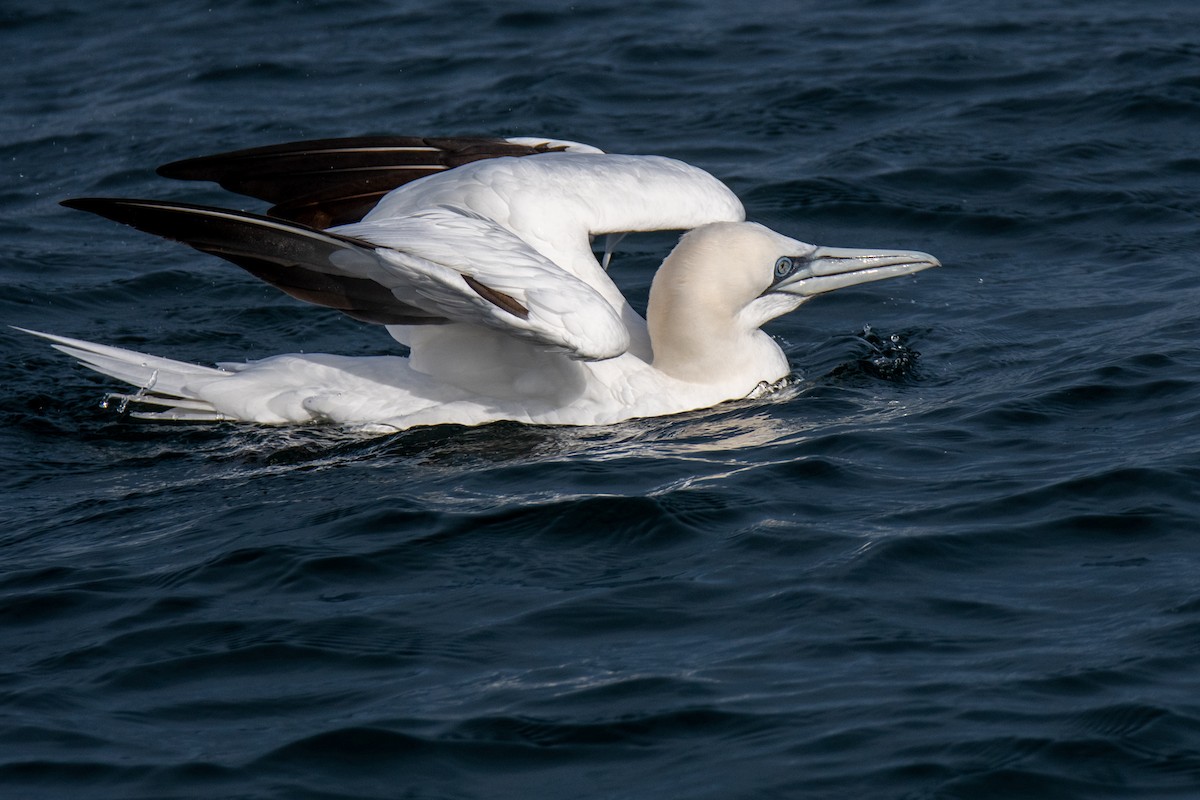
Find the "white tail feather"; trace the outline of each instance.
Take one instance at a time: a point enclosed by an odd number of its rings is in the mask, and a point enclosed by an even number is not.
[[[136,411],[130,412],[129,416],[135,419],[159,421],[206,422],[229,421],[235,419],[214,410],[208,411],[201,411],[182,408],[176,408],[167,411],[155,412],[144,412]]]
[[[164,412],[131,412],[133,418],[197,421],[215,421],[231,419],[196,394],[195,385],[231,375],[228,371],[159,357],[119,348],[13,326],[18,330],[51,341],[55,349],[76,359],[84,366],[137,387],[136,394],[110,394],[110,399],[120,399],[122,411],[131,403],[168,407]]]

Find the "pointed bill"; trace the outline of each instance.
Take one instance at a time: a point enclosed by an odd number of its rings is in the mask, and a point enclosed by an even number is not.
[[[933,267],[940,266],[940,262],[932,255],[917,251],[880,251],[864,249],[817,247],[811,254],[803,258],[804,265],[794,273],[774,286],[771,290],[807,297],[854,285],[912,274]]]

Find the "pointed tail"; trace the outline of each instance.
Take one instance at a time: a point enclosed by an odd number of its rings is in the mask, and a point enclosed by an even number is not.
[[[109,400],[119,400],[122,411],[129,405],[163,407],[163,411],[136,410],[130,413],[133,418],[164,420],[195,421],[219,421],[234,419],[220,412],[196,393],[199,386],[233,374],[225,370],[191,364],[114,347],[13,326],[17,330],[51,341],[55,349],[78,360],[84,366],[138,388],[133,394],[111,394]]]

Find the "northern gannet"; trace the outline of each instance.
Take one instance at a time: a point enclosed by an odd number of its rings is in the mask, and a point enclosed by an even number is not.
[[[410,355],[361,357],[301,353],[206,367],[31,330],[90,368],[138,388],[119,397],[139,418],[197,421],[236,420],[269,424],[326,423],[387,429],[439,424],[476,425],[505,419],[538,424],[591,425],[682,412],[755,395],[785,378],[790,370],[784,352],[760,327],[816,295],[842,287],[913,273],[940,264],[925,252],[819,248],[746,221],[743,205],[728,187],[701,169],[667,157],[609,154],[581,143],[550,139],[366,137],[299,142],[184,160],[158,168],[165,177],[216,181],[225,188],[274,203],[267,216],[212,207],[152,200],[93,198],[66,200],[63,205],[92,212],[222,257],[295,297],[386,328]],[[653,278],[645,320],[632,308],[606,272],[612,238],[601,262],[592,252],[593,237],[656,230],[687,230]]]

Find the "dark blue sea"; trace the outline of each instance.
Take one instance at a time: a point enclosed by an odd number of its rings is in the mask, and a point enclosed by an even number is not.
[[[396,352],[383,330],[291,299],[220,260],[57,205],[68,196],[109,195],[230,203],[218,187],[165,181],[152,169],[174,159],[299,139],[370,134],[551,136],[689,160],[729,182],[755,219],[798,239],[835,246],[918,248],[938,255],[944,268],[822,296],[771,326],[795,368],[789,392],[687,414],[596,428],[434,426],[375,438],[336,428],[142,423],[100,403],[117,386],[15,330],[0,331],[0,797],[39,798],[567,798],[1092,799],[1200,798],[1200,7],[1190,0],[961,3],[950,0],[480,2],[0,0],[0,321],[207,364],[302,351],[358,355]],[[673,235],[630,237],[613,268],[639,307]]]

